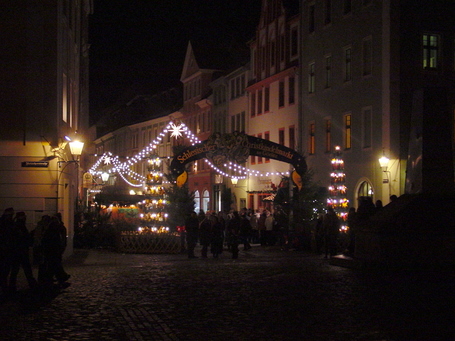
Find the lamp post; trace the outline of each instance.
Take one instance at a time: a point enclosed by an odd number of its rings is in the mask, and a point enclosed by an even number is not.
[[[84,143],[80,141],[76,140],[69,142],[70,150],[71,154],[75,157],[76,169],[76,206],[78,209],[79,205],[79,157],[81,156],[84,145]]]
[[[388,166],[390,159],[384,155],[378,159],[382,172],[386,174],[386,177],[382,179],[383,187],[383,193],[382,200],[383,202],[387,202],[386,200],[389,198],[390,194],[390,185],[391,187],[389,176]]]

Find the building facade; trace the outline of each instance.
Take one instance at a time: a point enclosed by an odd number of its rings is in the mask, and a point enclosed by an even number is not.
[[[358,1],[354,0],[338,1],[301,1],[301,87],[300,91],[301,107],[301,143],[305,151],[309,167],[314,170],[315,180],[327,184],[334,147],[340,145],[346,176],[346,183],[350,205],[357,207],[359,198],[368,197],[388,203],[390,195],[404,194],[407,181],[414,182],[415,189],[407,191],[416,193],[422,190],[421,181],[421,170],[408,168],[423,156],[429,161],[432,153],[424,153],[421,144],[410,157],[410,144],[416,123],[413,117],[425,107],[435,123],[440,120],[451,127],[452,118],[442,116],[453,113],[454,39],[454,29],[450,15],[454,14],[453,5],[443,1],[415,3],[411,1]],[[444,141],[445,150],[449,151],[444,158],[450,164],[444,176],[453,179],[452,128],[446,130]],[[444,100],[444,109],[429,110],[432,90],[438,88]],[[389,160],[387,167],[381,168],[378,159],[385,155]]]
[[[52,215],[59,211],[68,230],[68,254],[72,252],[72,238],[74,234],[74,214],[80,198],[80,160],[71,153],[65,135],[74,140],[77,136],[83,140],[85,130],[88,124],[88,18],[93,10],[93,3],[89,0],[74,1],[72,0],[39,2],[29,1],[22,2],[8,1],[3,5],[9,10],[2,13],[2,35],[4,44],[1,52],[3,68],[0,86],[2,106],[0,110],[4,123],[0,128],[0,142],[2,146],[0,153],[0,207],[4,209],[10,207],[26,213],[28,229],[33,229],[44,214]]]

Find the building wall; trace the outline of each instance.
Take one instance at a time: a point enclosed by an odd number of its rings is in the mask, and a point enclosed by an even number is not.
[[[62,162],[72,160],[68,146],[62,142],[65,135],[74,137],[76,131],[83,135],[88,107],[86,94],[81,96],[80,74],[88,74],[86,58],[79,53],[87,47],[82,45],[82,38],[86,42],[88,16],[92,9],[89,1],[82,1],[78,3],[66,1],[25,2],[7,1],[5,5],[6,10],[2,15],[4,22],[2,33],[4,45],[1,52],[3,64],[3,75],[0,80],[1,102],[1,116],[6,124],[0,125],[0,178],[0,210],[11,206],[17,211],[26,211],[28,230],[33,229],[42,215],[61,212],[68,231],[69,240],[67,253],[72,253],[72,239],[74,232],[74,211],[76,204],[79,164]],[[24,167],[22,163],[29,161],[48,162],[47,167]],[[64,121],[64,111],[68,114]]]

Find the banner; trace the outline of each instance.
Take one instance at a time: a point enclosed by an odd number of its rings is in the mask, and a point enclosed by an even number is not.
[[[170,168],[175,178],[184,173],[186,164],[190,162],[205,158],[211,159],[214,165],[219,167],[230,161],[239,164],[245,163],[250,155],[273,159],[291,164],[299,175],[303,175],[307,169],[305,158],[294,150],[271,141],[247,135],[245,133],[235,132],[230,134],[225,134],[215,133],[205,141],[187,148],[179,154],[175,156],[171,164]]]

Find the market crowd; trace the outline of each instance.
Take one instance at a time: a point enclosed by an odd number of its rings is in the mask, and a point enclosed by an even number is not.
[[[42,293],[59,288],[65,288],[69,286],[68,282],[70,275],[66,273],[62,265],[62,257],[66,248],[67,232],[59,212],[53,216],[44,215],[32,231],[28,231],[26,224],[27,215],[23,212],[15,212],[12,207],[5,209],[0,219],[0,285],[2,297],[7,297],[17,292],[17,276],[22,267],[29,286],[33,292]],[[35,277],[33,271],[32,262],[39,267]]]

